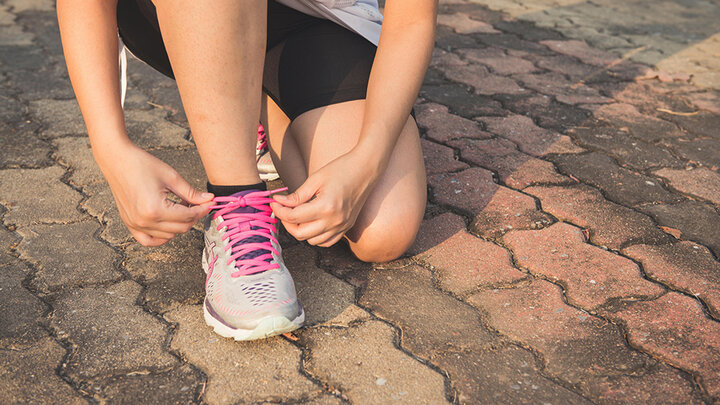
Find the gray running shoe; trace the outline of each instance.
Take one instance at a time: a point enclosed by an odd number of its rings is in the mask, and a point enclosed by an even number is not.
[[[269,195],[280,190],[269,191],[250,190],[234,194],[229,197],[216,197],[215,212],[208,215],[204,222],[205,242],[202,264],[207,275],[204,308],[205,321],[218,334],[238,340],[254,340],[286,333],[299,328],[304,322],[304,312],[297,298],[293,280],[282,259],[281,248],[276,237],[275,219],[269,204],[272,200]]]
[[[267,141],[267,135],[261,123],[258,128],[256,155],[256,162],[260,178],[265,181],[272,181],[278,179],[279,176],[272,160]]]

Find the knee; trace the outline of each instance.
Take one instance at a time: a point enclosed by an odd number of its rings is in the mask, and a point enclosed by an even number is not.
[[[413,243],[417,234],[419,227],[419,220],[417,224],[406,224],[388,227],[382,227],[373,225],[363,230],[357,239],[349,241],[350,248],[354,255],[360,260],[366,262],[374,262],[378,263],[387,262],[397,259],[407,251]]]

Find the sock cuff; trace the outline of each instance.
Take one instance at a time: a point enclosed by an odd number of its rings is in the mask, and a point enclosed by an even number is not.
[[[207,181],[207,188],[208,192],[212,193],[216,196],[229,196],[238,192],[250,190],[255,190],[266,191],[267,187],[265,183],[261,182],[256,184],[244,185],[214,185]]]

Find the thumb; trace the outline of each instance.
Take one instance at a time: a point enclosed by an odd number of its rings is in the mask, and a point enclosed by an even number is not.
[[[288,195],[282,195],[278,194],[273,196],[276,201],[281,204],[287,207],[295,207],[304,203],[308,201],[316,194],[317,188],[310,182],[306,180],[296,191]]]
[[[178,174],[176,174],[170,178],[172,179],[168,185],[170,190],[184,201],[192,205],[197,205],[211,201],[213,199],[214,195],[210,193],[205,193],[198,190],[193,187]]]

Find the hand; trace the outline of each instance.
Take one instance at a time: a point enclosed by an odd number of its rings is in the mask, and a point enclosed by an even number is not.
[[[270,204],[275,214],[282,222],[287,231],[299,240],[306,240],[313,245],[328,247],[338,242],[354,224],[379,174],[357,155],[351,152],[331,162],[314,173],[291,195],[274,195],[275,202]]]
[[[122,219],[135,239],[144,246],[160,246],[179,234],[189,231],[196,222],[209,212],[209,207],[214,205],[212,193],[202,193],[191,186],[171,167],[140,148],[130,144],[114,150],[113,155],[105,158],[96,153],[96,158],[110,186]],[[166,198],[171,191],[183,200],[183,204],[174,203]]]

